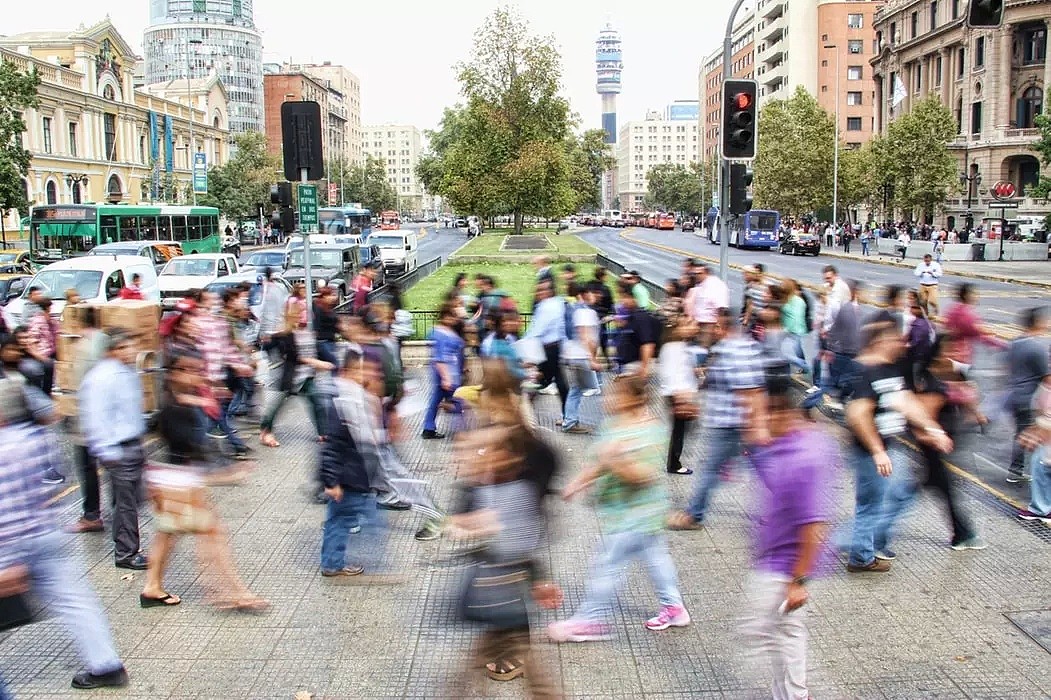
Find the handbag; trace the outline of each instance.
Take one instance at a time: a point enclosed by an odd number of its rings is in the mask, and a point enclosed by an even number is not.
[[[154,520],[157,531],[177,534],[210,532],[217,526],[217,520],[204,479],[189,467],[180,467],[172,465],[150,464],[146,471],[147,488],[154,510]]]
[[[469,570],[460,603],[460,610],[463,618],[471,621],[480,622],[499,628],[510,629],[528,626],[527,598],[529,594],[530,570],[527,560],[500,564],[484,562],[474,563]]]
[[[0,631],[7,631],[31,623],[34,617],[28,593],[28,579],[19,578],[20,588],[25,587],[24,591],[0,598]]]

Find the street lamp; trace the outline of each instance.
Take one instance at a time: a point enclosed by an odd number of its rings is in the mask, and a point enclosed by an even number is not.
[[[88,175],[77,173],[68,173],[65,178],[70,194],[71,202],[75,204],[79,204],[82,202],[76,200],[80,199],[80,197],[74,195],[73,185],[78,185],[77,195],[79,195],[79,187],[81,186],[86,187],[88,182]]]
[[[204,43],[201,39],[187,39],[186,62],[186,73],[187,91],[189,114],[189,142],[188,163],[191,175],[191,188],[193,206],[197,206],[197,194],[195,189],[192,184],[194,165],[194,161],[196,152],[193,126],[193,97],[191,79],[191,65],[190,56],[192,51],[191,46],[199,46]]]
[[[960,177],[961,186],[966,186],[967,190],[966,211],[966,227],[967,237],[969,237],[974,225],[974,221],[972,207],[974,196],[975,188],[981,184],[982,180],[979,170],[979,166],[977,162],[972,162],[967,170],[961,172]],[[965,155],[965,166],[966,164],[966,153]]]
[[[838,227],[838,187],[839,153],[840,109],[840,54],[838,50],[838,46],[834,44],[827,44],[823,47],[828,50],[836,50],[835,87],[835,111],[834,152],[833,191],[833,227]]]

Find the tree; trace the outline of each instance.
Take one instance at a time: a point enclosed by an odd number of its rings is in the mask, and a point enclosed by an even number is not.
[[[197,197],[200,205],[215,206],[227,217],[233,219],[256,219],[259,215],[256,205],[263,204],[269,206],[270,187],[280,176],[280,159],[268,153],[265,134],[259,132],[243,132],[233,136],[234,154],[224,165],[210,167],[208,178],[208,193]]]
[[[883,182],[889,182],[893,188],[892,204],[894,209],[906,212],[920,218],[941,208],[948,196],[959,187],[958,176],[959,161],[947,146],[957,137],[958,129],[953,113],[934,96],[917,102],[910,111],[890,123],[885,136],[873,144],[874,160],[873,166]]]
[[[32,155],[22,144],[22,135],[27,129],[22,115],[27,108],[36,107],[38,103],[37,92],[40,80],[35,68],[25,73],[12,63],[5,60],[0,60],[0,227],[9,209],[16,209],[25,213],[29,207],[22,179],[27,175]]]
[[[582,194],[586,158],[565,145],[572,121],[568,103],[560,94],[562,69],[560,57],[550,36],[531,35],[528,24],[509,8],[498,8],[475,34],[472,60],[457,65],[458,79],[467,104],[446,110],[440,131],[433,135],[432,150],[417,169],[429,191],[439,194],[457,210],[487,216],[503,213],[512,213],[515,233],[520,233],[526,213],[554,218],[574,210]]]
[[[325,166],[329,182],[337,184],[337,192],[342,187],[343,203],[358,203],[376,213],[397,208],[398,204],[397,191],[388,179],[386,162],[382,159],[366,156],[365,164],[361,165],[350,164],[339,157],[333,159]],[[340,205],[339,197],[333,202],[328,202],[326,187],[321,200],[330,206]]]
[[[1040,138],[1032,145],[1032,149],[1039,154],[1042,166],[1041,175],[1037,184],[1029,188],[1025,194],[1030,197],[1048,199],[1051,195],[1051,112],[1036,116],[1035,123],[1040,130]]]
[[[612,153],[611,145],[605,142],[605,132],[600,129],[587,130],[579,136],[569,136],[566,140],[567,155],[569,159],[570,177],[570,185],[576,197],[572,211],[599,208],[602,202],[601,184],[604,173],[615,167],[616,161]]]
[[[836,124],[813,97],[801,85],[789,99],[771,101],[761,110],[758,125],[757,157],[754,164],[755,179],[754,198],[757,207],[777,210],[786,215],[806,215],[830,205],[832,200],[832,181]]]
[[[648,191],[646,200],[649,205],[669,212],[698,213],[704,211],[704,198],[711,193],[712,181],[710,168],[696,162],[692,162],[687,167],[677,163],[662,163],[651,168],[647,174]]]
[[[857,149],[846,148],[841,144],[840,160],[838,181],[839,185],[838,194],[840,210],[849,211],[865,204],[874,205],[879,188],[877,171],[875,167],[875,156],[872,144],[868,143]]]

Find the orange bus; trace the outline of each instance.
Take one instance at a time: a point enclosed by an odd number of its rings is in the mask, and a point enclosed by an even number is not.
[[[658,217],[656,228],[660,230],[674,230],[676,223],[674,214],[668,213],[660,213]]]
[[[651,212],[646,215],[646,224],[645,224],[647,228],[656,228],[657,224],[658,216],[656,212]]]
[[[379,230],[399,230],[401,227],[400,217],[398,212],[389,210],[381,212],[379,219]]]

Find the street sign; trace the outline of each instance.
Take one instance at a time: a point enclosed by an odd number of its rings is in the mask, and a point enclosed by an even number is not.
[[[1011,200],[1017,193],[1015,185],[1008,181],[999,181],[994,186],[991,191],[994,197],[999,200]]]
[[[1015,209],[1019,208],[1019,201],[995,201],[990,203],[989,207],[992,209]]]
[[[298,202],[300,230],[305,233],[312,233],[317,232],[318,226],[318,194],[316,185],[308,184],[298,184]]]
[[[207,172],[206,153],[199,152],[194,154],[192,181],[193,191],[197,194],[204,194],[208,192]]]
[[[338,187],[337,183],[331,182],[328,185],[328,202],[329,206],[334,206],[337,204],[339,196],[338,195]]]

